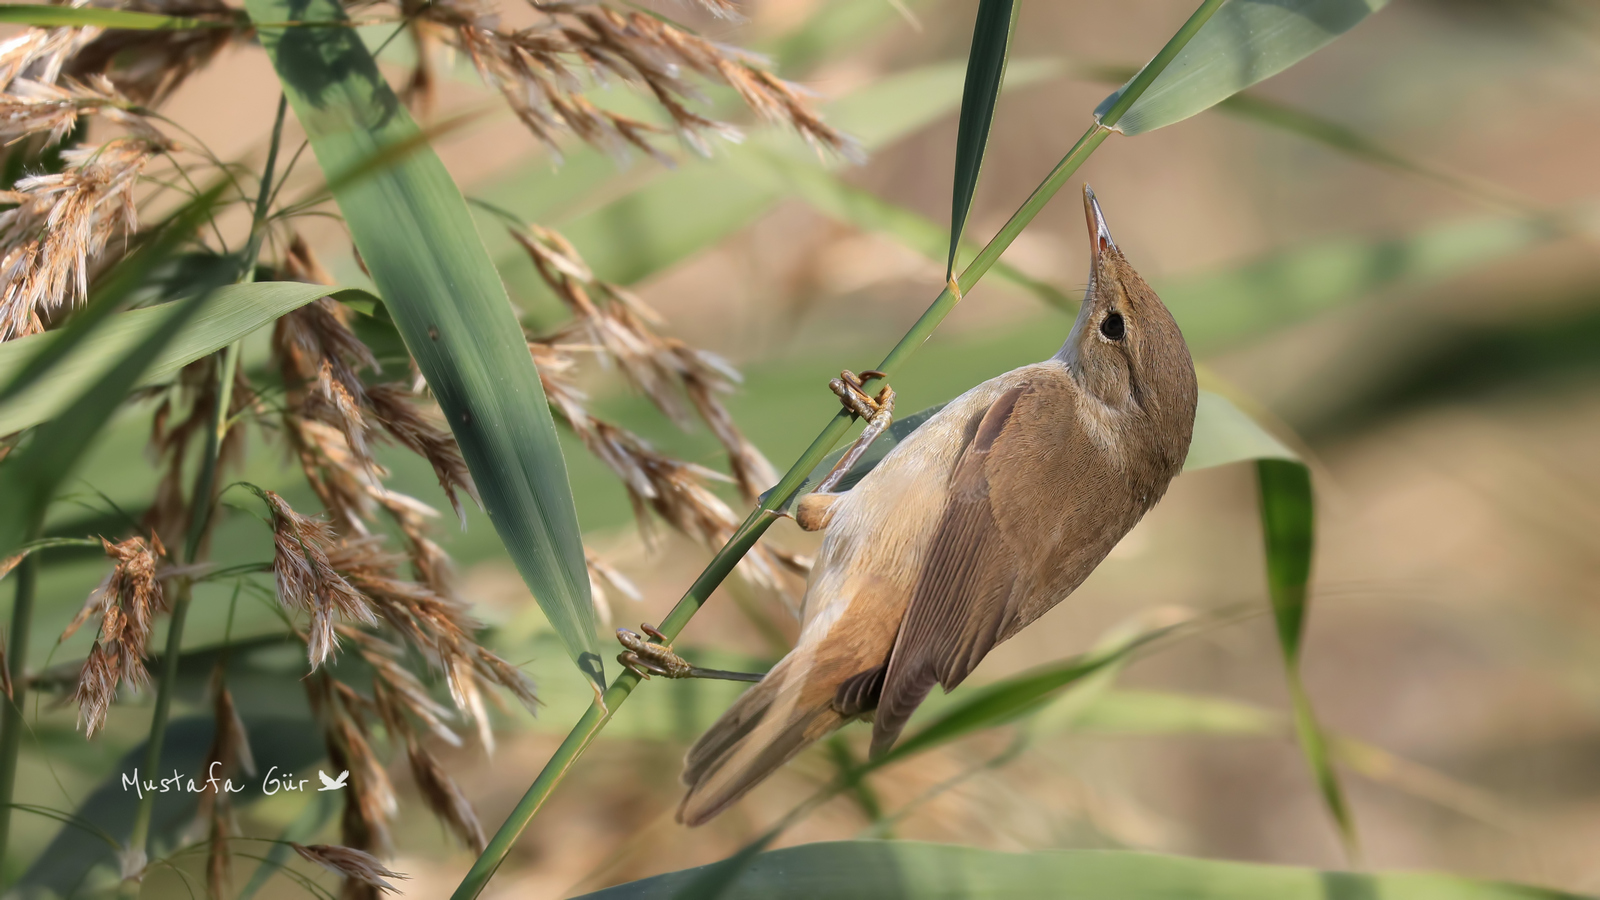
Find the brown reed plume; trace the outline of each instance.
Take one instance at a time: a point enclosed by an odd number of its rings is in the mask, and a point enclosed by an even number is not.
[[[366,600],[330,563],[329,554],[337,545],[333,530],[325,520],[304,516],[296,512],[276,492],[260,491],[269,507],[275,547],[273,567],[279,601],[287,608],[308,612],[310,619],[307,644],[309,661],[313,669],[319,667],[336,647],[335,616],[371,624],[377,621]]]
[[[534,225],[510,231],[529,255],[541,277],[575,316],[574,321],[546,343],[591,346],[604,362],[615,362],[632,383],[679,426],[687,428],[691,419],[683,401],[685,395],[727,451],[734,482],[746,500],[753,502],[759,493],[778,481],[775,469],[742,434],[716,396],[731,392],[742,379],[738,372],[719,356],[658,332],[661,317],[630,292],[596,278],[569,241],[553,230]]]
[[[28,176],[18,180],[13,190],[0,192],[0,201],[17,205],[0,213],[0,307],[0,341],[43,331],[45,317],[87,296],[90,263],[101,254],[113,234],[134,232],[139,226],[133,191],[140,176],[154,157],[171,149],[171,145],[142,135],[114,139],[96,147],[74,148],[62,152],[66,167],[61,173]]]
[[[673,130],[698,153],[709,154],[708,134],[738,140],[739,129],[696,113],[686,105],[702,97],[681,75],[689,70],[733,87],[752,110],[768,121],[787,123],[816,147],[848,156],[858,156],[854,142],[826,124],[810,106],[805,90],[760,68],[766,62],[755,54],[700,38],[661,19],[639,12],[624,13],[593,3],[533,2],[533,6],[547,17],[540,25],[515,31],[501,28],[493,10],[473,0],[443,0],[417,6],[415,14],[434,29],[439,39],[469,55],[486,83],[497,88],[530,131],[554,150],[561,132],[569,132],[587,142],[619,154],[630,146],[665,160],[646,138],[658,127],[596,107],[582,93],[587,84],[618,80],[644,89],[670,117]],[[709,0],[704,4],[719,15],[734,12],[731,3]]]
[[[221,659],[213,670],[210,686],[215,727],[212,741],[196,780],[205,786],[199,798],[196,821],[206,827],[208,835],[207,884],[209,898],[227,897],[232,865],[231,839],[239,833],[234,817],[229,783],[234,775],[255,776],[256,769],[246,729],[226,685],[226,664]]]
[[[247,18],[218,0],[117,0],[117,8],[156,14],[234,24],[233,28],[217,27],[141,30],[114,29],[100,32],[68,59],[62,74],[81,78],[96,74],[108,78],[123,94],[146,106],[159,106],[184,82],[214,59],[229,43],[246,40],[254,33]]]
[[[347,847],[387,856],[392,850],[389,822],[398,810],[398,802],[388,773],[373,748],[368,718],[375,710],[372,703],[347,685],[323,671],[305,680],[308,699],[322,729],[331,767],[338,771],[350,772],[341,821],[341,840]]]
[[[306,845],[290,842],[293,849],[302,857],[350,881],[354,881],[386,893],[398,893],[399,889],[385,879],[409,879],[408,875],[387,869],[378,859],[365,852],[345,846],[319,844]],[[343,896],[350,897],[347,891]]]
[[[69,638],[94,615],[101,615],[100,631],[81,669],[73,699],[79,707],[79,724],[84,727],[86,736],[91,738],[102,725],[120,683],[125,682],[136,691],[150,681],[145,661],[147,643],[157,615],[168,610],[164,589],[156,574],[160,559],[166,553],[158,538],[147,539],[136,536],[116,544],[101,538],[107,556],[114,561],[112,572],[90,595],[84,607],[62,633],[61,641]]]
[[[741,521],[732,509],[707,486],[709,482],[732,480],[711,469],[671,458],[654,450],[646,441],[628,431],[591,415],[584,404],[585,395],[569,381],[574,364],[562,345],[533,340],[529,346],[540,372],[541,381],[553,413],[573,431],[590,451],[613,471],[626,488],[641,533],[649,542],[655,536],[651,511],[683,534],[710,550],[722,545]],[[809,560],[761,543],[742,559],[737,570],[751,583],[779,594],[793,609],[795,587],[785,575],[803,576],[809,569]],[[591,563],[591,583],[596,577]]]

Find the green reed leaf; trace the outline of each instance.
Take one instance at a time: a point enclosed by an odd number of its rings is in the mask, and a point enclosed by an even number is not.
[[[1004,79],[1010,44],[1015,28],[1020,5],[1011,0],[980,0],[974,27],[958,124],[946,280],[953,274],[958,251],[979,178],[996,105]]]
[[[1106,98],[1094,112],[1107,126],[1130,136],[1151,131],[1193,116],[1235,93],[1285,69],[1336,39],[1389,0],[1227,0],[1135,102],[1113,122],[1106,119],[1128,90],[1126,85]]]
[[[1129,851],[1067,850],[1009,853],[962,846],[905,841],[840,841],[814,843],[765,852],[754,858],[737,883],[723,894],[723,900],[795,900],[825,897],[835,900],[1000,900],[1004,898],[1051,898],[1055,900],[1354,900],[1361,897],[1389,900],[1583,900],[1579,895],[1528,886],[1428,873],[1362,873],[1210,860]],[[663,900],[680,896],[678,892],[714,864],[656,876],[584,895],[580,900]]]
[[[28,444],[0,464],[0,559],[11,554],[40,523],[56,491],[129,392],[174,336],[194,317],[211,295],[207,290],[189,299],[175,302],[162,327],[150,330],[116,358],[115,363],[76,396],[54,419],[34,431]]]
[[[0,434],[9,434],[48,420],[59,414],[83,388],[105,373],[120,357],[150,335],[173,329],[181,304],[169,303],[158,306],[115,314],[64,352],[56,354],[53,342],[61,340],[55,333],[20,338],[0,345],[0,384],[11,384],[40,357],[50,353],[53,363],[26,387],[0,403]],[[291,311],[323,296],[356,297],[370,296],[365,291],[289,282],[265,282],[225,286],[213,290],[206,316],[189,321],[170,335],[170,340],[136,382],[139,386],[163,381],[188,364],[226,346]]]
[[[167,16],[150,13],[102,8],[19,4],[0,6],[0,22],[38,27],[97,27],[126,30],[177,30],[222,27],[234,27],[235,22]]]
[[[327,178],[358,249],[407,346],[449,421],[492,521],[529,588],[571,656],[595,686],[603,685],[603,670],[578,521],[557,436],[535,366],[504,289],[457,186],[383,77],[357,34],[347,27],[260,27],[262,41]],[[248,10],[256,22],[344,19],[344,9],[332,0],[312,0],[308,6],[283,0],[250,0]],[[369,166],[373,159],[386,159],[384,167]]]

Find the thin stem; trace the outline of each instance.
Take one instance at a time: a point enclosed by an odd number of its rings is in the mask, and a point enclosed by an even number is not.
[[[1113,127],[1225,0],[1205,0],[1145,68],[1132,80],[1104,117],[1091,126],[955,281],[948,285],[876,368],[887,376],[904,363],[928,338],[964,295],[996,264],[1004,252],[1110,133]],[[473,900],[481,893],[516,841],[559,783],[641,680],[626,669],[583,715],[467,873],[450,900]],[[779,515],[775,511],[791,498],[849,427],[854,415],[841,407],[797,461],[727,541],[658,628],[669,642],[677,637],[698,610]]]
[[[231,397],[241,345],[236,341],[225,350],[219,368],[219,384],[206,437],[206,445],[190,501],[190,525],[184,549],[183,564],[193,564],[202,551],[216,499],[216,477],[221,448],[230,424]],[[144,761],[144,773],[158,771],[182,647],[183,633],[192,596],[193,576],[178,578]],[[266,219],[266,211],[287,108],[286,96],[281,95],[254,213],[252,229],[243,255],[240,283],[253,283]],[[127,849],[130,859],[125,865],[119,896],[132,899],[138,896],[144,871],[155,793],[145,793],[139,800]]]
[[[37,578],[38,556],[30,554],[17,565],[16,584],[9,638],[8,659],[12,696],[5,703],[0,721],[0,859],[3,859],[8,842],[17,762],[24,723],[24,707],[27,682],[26,663]]]

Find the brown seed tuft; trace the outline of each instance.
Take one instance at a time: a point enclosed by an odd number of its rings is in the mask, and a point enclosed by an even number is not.
[[[352,879],[390,893],[398,893],[399,889],[384,879],[393,878],[404,880],[409,879],[408,875],[387,869],[377,858],[366,852],[346,846],[318,844],[307,845],[291,842],[293,849],[302,857],[348,879]]]
[[[321,665],[338,645],[333,623],[335,615],[367,623],[375,623],[376,619],[362,596],[329,562],[328,552],[338,545],[327,521],[299,515],[276,493],[264,490],[263,495],[269,506],[276,550],[273,567],[279,600],[285,607],[307,611],[311,617],[308,639],[308,656],[313,669]]]
[[[44,330],[44,318],[66,305],[86,298],[90,262],[100,256],[110,238],[118,232],[130,233],[138,227],[133,190],[139,177],[153,157],[168,147],[143,136],[113,139],[97,147],[73,148],[62,152],[66,167],[59,174],[31,175],[18,180],[14,190],[0,193],[0,199],[18,205],[0,213],[0,318],[0,342]]]
[[[120,682],[125,681],[136,690],[149,681],[145,662],[145,649],[157,614],[168,610],[161,582],[155,577],[160,555],[166,553],[157,538],[133,537],[117,544],[101,539],[108,557],[116,562],[105,582],[91,593],[84,607],[63,633],[64,641],[96,613],[102,614],[100,632],[81,670],[74,698],[80,709],[79,721],[90,738],[101,726]]]
[[[421,795],[431,811],[474,853],[482,853],[486,843],[484,831],[471,805],[459,787],[449,776],[438,762],[418,740],[408,741],[407,754],[411,770]]]

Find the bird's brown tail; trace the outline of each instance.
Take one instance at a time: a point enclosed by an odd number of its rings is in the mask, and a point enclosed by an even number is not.
[[[678,820],[692,827],[708,822],[807,746],[842,726],[847,719],[834,709],[832,692],[807,691],[801,679],[789,679],[791,656],[774,667],[763,680],[745,693],[687,752],[682,780],[689,789],[678,810]]]

